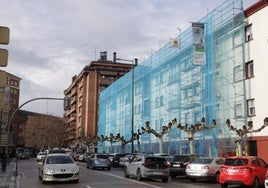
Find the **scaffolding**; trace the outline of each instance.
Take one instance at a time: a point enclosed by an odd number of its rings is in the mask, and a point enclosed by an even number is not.
[[[246,98],[245,94],[244,71],[244,34],[245,30],[244,15],[242,0],[227,0],[196,23],[204,27],[204,37],[205,49],[197,55],[194,34],[195,30],[191,27],[175,38],[179,44],[175,47],[171,41],[164,46],[141,63],[134,69],[101,92],[100,97],[100,101],[98,131],[98,135],[106,135],[119,133],[127,139],[131,138],[132,132],[132,117],[134,118],[133,133],[137,132],[144,125],[145,121],[150,121],[150,125],[156,130],[159,131],[173,119],[175,118],[182,124],[193,124],[200,123],[202,117],[206,118],[206,123],[210,124],[214,118],[218,124],[215,129],[203,131],[195,135],[195,149],[198,153],[211,156],[219,155],[219,153],[229,153],[235,150],[235,143],[229,140],[235,137],[227,128],[225,124],[226,119],[230,119],[237,126],[244,125],[247,119],[245,107]],[[189,153],[189,147],[187,135],[177,128],[173,127],[170,132],[164,136],[164,152],[173,153]],[[158,139],[153,135],[147,134],[143,134],[140,139],[142,152],[159,152]],[[120,152],[120,143],[113,143],[113,152]],[[200,54],[203,55],[204,61],[200,61]],[[127,145],[126,151],[130,151],[130,145]],[[105,147],[108,148],[109,144]]]

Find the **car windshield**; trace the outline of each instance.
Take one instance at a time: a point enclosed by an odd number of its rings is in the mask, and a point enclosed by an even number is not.
[[[67,156],[48,156],[46,160],[46,164],[70,164],[74,163],[74,162],[71,157]]]
[[[174,156],[173,161],[186,162],[188,162],[190,158],[189,156]]]
[[[225,163],[224,164],[228,166],[244,166],[248,164],[248,159],[241,159],[237,158],[235,159],[226,159]]]
[[[204,158],[197,158],[196,160],[191,163],[194,164],[210,164],[213,160],[214,159]]]

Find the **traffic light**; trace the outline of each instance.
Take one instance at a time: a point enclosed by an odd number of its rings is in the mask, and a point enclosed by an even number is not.
[[[68,97],[64,97],[64,110],[69,110],[70,108],[70,98]]]
[[[7,45],[9,42],[10,31],[8,27],[0,26],[0,44],[2,44]],[[0,49],[0,67],[3,67],[7,66],[8,62],[8,50],[4,49]]]
[[[5,71],[1,71],[0,69],[0,88],[2,88],[6,87],[7,81],[7,73]]]

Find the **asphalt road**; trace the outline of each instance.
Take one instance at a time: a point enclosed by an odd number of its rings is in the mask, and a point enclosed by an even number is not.
[[[219,184],[206,181],[198,181],[194,183],[190,182],[190,180],[184,177],[178,177],[174,179],[170,179],[168,183],[164,183],[159,180],[148,180],[138,181],[133,178],[125,178],[123,172],[121,168],[112,168],[111,171],[97,170],[86,169],[86,164],[82,162],[79,163],[80,169],[80,179],[78,184],[72,183],[50,183],[42,184],[38,177],[38,164],[34,158],[29,160],[18,160],[18,173],[19,175],[17,179],[19,187],[20,188],[74,188],[121,188],[168,188],[219,188],[220,186]]]

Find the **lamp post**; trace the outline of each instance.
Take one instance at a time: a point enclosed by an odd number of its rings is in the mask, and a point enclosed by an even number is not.
[[[131,87],[132,99],[132,107],[131,105],[132,110],[131,125],[131,141],[132,139],[131,146],[131,152],[134,153],[134,68],[133,66],[132,73]],[[138,59],[136,57],[133,62],[133,60],[132,60],[117,58],[115,59],[118,60],[132,62],[136,67],[138,63]]]

